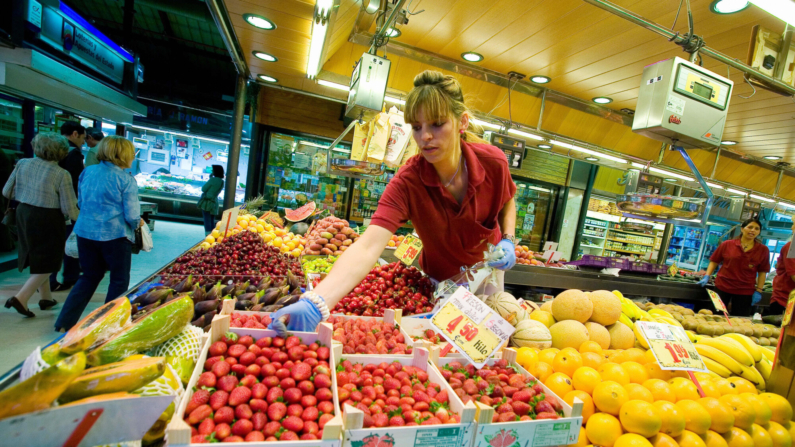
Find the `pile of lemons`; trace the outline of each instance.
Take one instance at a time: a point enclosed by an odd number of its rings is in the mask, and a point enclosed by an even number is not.
[[[231,236],[244,231],[248,231],[258,233],[266,244],[280,249],[281,253],[288,253],[295,257],[299,257],[304,250],[305,240],[300,236],[294,234],[282,228],[278,228],[263,220],[259,219],[253,214],[247,214],[237,216],[237,225],[227,231],[227,236]],[[223,235],[224,229],[221,228],[223,222],[216,223],[216,228],[204,239],[199,248],[206,249],[217,243],[221,243],[224,239]]]

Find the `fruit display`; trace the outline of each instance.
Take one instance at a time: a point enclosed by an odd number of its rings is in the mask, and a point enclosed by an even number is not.
[[[305,273],[328,274],[337,258],[336,256],[306,256],[302,258],[302,268]]]
[[[240,234],[251,233],[258,234],[262,239],[265,244],[278,248],[281,253],[289,253],[295,257],[300,256],[304,249],[304,239],[299,235],[285,229],[281,226],[267,220],[267,213],[258,218],[253,214],[242,214],[237,217],[236,225],[229,229],[221,228],[222,222],[218,222],[215,229],[205,238],[199,246],[200,249],[208,249],[222,242],[226,239]]]
[[[343,354],[412,354],[412,346],[407,343],[408,339],[397,324],[391,323],[378,319],[348,318],[332,315],[328,321],[333,327],[333,339],[337,341],[343,345]]]
[[[402,243],[406,236],[393,234],[390,239],[387,243],[387,248],[395,248]]]
[[[299,223],[307,219],[313,215],[316,210],[316,206],[315,202],[311,201],[298,208],[294,210],[290,209],[285,209],[285,219],[290,222],[295,222]]]
[[[544,266],[551,267],[564,268],[565,259],[561,259],[560,262],[556,262],[545,264],[544,258],[542,257],[542,253],[533,252],[528,246],[520,245],[515,247],[516,263],[522,265]]]
[[[373,268],[367,276],[350,293],[343,297],[333,309],[331,313],[343,313],[347,315],[378,316],[383,316],[385,309],[403,309],[403,315],[409,315],[429,312],[434,308],[431,299],[433,292],[431,280],[415,267],[407,267],[399,261]]]
[[[266,329],[271,322],[270,314],[264,314],[266,313],[259,314],[251,313],[247,314],[235,313],[231,313],[230,326],[231,327],[257,329]]]
[[[306,237],[306,245],[303,253],[310,255],[332,255],[339,256],[360,237],[349,225],[347,221],[333,216],[329,216],[315,222]]]

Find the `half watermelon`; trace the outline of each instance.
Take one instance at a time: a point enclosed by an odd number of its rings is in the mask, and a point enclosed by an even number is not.
[[[314,201],[312,201],[294,210],[289,209],[285,208],[285,219],[291,222],[299,222],[304,220],[310,217],[315,213],[316,209],[316,205]]]

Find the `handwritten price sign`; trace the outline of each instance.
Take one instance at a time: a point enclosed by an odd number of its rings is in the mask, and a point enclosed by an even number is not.
[[[645,337],[661,369],[668,370],[707,371],[705,364],[687,336],[683,328],[671,325],[638,321],[639,329]]]
[[[421,240],[417,237],[413,235],[408,235],[397,248],[394,255],[409,267],[419,255],[423,247]]]
[[[465,288],[461,286],[431,319],[432,325],[477,368],[481,368],[511,336],[514,331],[514,327]]]
[[[717,310],[722,312],[727,313],[728,311],[719,295],[713,290],[707,289],[707,292],[714,305]]]
[[[793,312],[793,308],[795,307],[795,294],[791,294],[788,300],[782,322],[782,328],[790,324]]]

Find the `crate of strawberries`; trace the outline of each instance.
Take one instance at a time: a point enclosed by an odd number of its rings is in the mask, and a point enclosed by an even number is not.
[[[484,367],[478,370],[471,364],[451,358],[438,358],[438,364],[442,374],[461,401],[475,403],[478,409],[477,422],[478,426],[474,436],[474,445],[512,445],[520,439],[533,439],[533,447],[539,447],[576,444],[582,422],[582,403],[576,398],[574,406],[570,406],[515,362],[516,353],[514,349],[506,348],[501,359],[490,359]]]
[[[168,430],[169,445],[191,445],[218,442],[247,442],[251,445],[263,447],[273,445],[288,447],[335,447],[341,445],[342,423],[335,372],[336,358],[330,347],[332,343],[332,330],[329,324],[318,325],[318,333],[295,332],[286,338],[278,337],[275,332],[248,328],[229,328],[229,315],[220,315],[213,322],[210,337],[204,346],[182,401]]]
[[[431,312],[434,306],[433,299],[434,289],[431,280],[415,267],[408,267],[399,261],[373,268],[367,276],[349,293],[342,298],[332,310],[332,313],[351,315],[372,316],[380,317],[385,315],[387,309],[402,309],[404,315],[421,314]]]
[[[411,337],[401,328],[400,323],[402,314],[400,310],[387,309],[383,317],[365,317],[341,315],[331,315],[328,321],[333,327],[333,339],[343,345],[343,354],[378,354],[403,355],[407,356],[412,354],[413,344]]]

